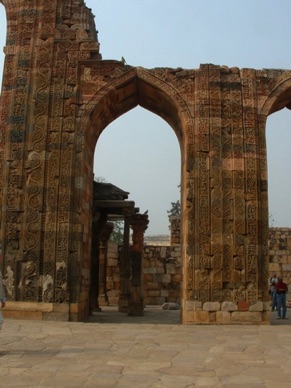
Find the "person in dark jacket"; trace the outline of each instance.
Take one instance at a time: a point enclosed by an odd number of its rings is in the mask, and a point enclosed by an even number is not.
[[[288,290],[288,287],[286,283],[284,283],[282,278],[280,277],[279,276],[278,281],[276,284],[277,304],[277,319],[281,319],[281,317],[284,319],[286,319],[286,309],[287,311],[286,304],[286,294]],[[281,313],[281,307],[282,309],[282,316]]]

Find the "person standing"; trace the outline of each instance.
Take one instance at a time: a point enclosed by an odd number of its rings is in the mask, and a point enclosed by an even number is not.
[[[288,290],[288,287],[286,283],[284,283],[282,278],[280,277],[279,276],[278,281],[276,284],[277,302],[277,319],[281,319],[281,317],[284,319],[286,319],[286,294]],[[281,307],[282,309],[282,316],[281,313]]]
[[[1,330],[3,323],[3,315],[1,309],[5,307],[5,294],[3,284],[2,273],[0,268],[0,299],[1,303],[0,316],[0,330]],[[0,266],[2,263],[3,258],[2,256],[2,252],[0,249]]]
[[[272,311],[276,310],[277,300],[276,289],[276,285],[278,281],[276,273],[273,273],[273,274],[269,281],[270,290],[270,294],[272,299],[272,304],[271,309]]]

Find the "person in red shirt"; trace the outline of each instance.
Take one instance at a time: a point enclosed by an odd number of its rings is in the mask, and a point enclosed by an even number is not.
[[[278,313],[277,319],[281,319],[281,307],[282,309],[282,318],[285,319],[286,319],[286,294],[288,290],[288,287],[286,283],[284,283],[282,278],[280,277],[279,276],[278,281],[276,284],[277,304],[277,315]]]

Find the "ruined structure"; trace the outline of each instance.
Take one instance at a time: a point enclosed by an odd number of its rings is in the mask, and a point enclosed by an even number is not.
[[[109,123],[138,105],[160,116],[172,127],[179,141],[181,153],[181,190],[182,220],[181,252],[183,264],[182,301],[182,322],[186,324],[197,323],[268,323],[268,208],[265,128],[267,116],[278,110],[291,105],[291,70],[259,70],[230,68],[207,64],[201,65],[199,69],[181,69],[133,67],[118,61],[102,60],[92,13],[81,0],[2,0],[7,16],[7,37],[0,112],[1,240],[4,262],[3,272],[10,314],[46,319],[82,320],[89,315],[91,256],[93,157],[98,138]]]

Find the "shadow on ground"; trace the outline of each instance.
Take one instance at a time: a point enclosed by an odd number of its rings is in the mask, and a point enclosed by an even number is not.
[[[162,309],[162,306],[146,306],[144,310],[144,316],[129,316],[125,313],[118,312],[118,306],[102,306],[100,312],[94,312],[92,316],[90,317],[89,322],[106,323],[127,323],[155,324],[177,325],[180,324],[180,310],[166,310]]]
[[[181,312],[180,310],[165,310],[160,306],[146,306],[144,310],[144,315],[136,317],[129,316],[125,313],[120,313],[117,306],[102,306],[100,312],[94,312],[92,316],[90,317],[89,322],[94,322],[102,324],[109,323],[115,323],[126,324],[130,323],[151,324],[177,325],[181,324],[180,316]],[[291,325],[291,314],[290,314],[290,319],[284,319],[278,320],[276,311],[270,313],[270,324],[284,326]],[[289,311],[291,309],[287,309],[287,317]]]

